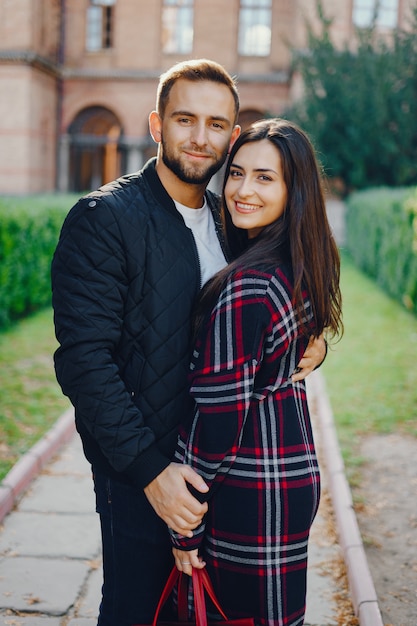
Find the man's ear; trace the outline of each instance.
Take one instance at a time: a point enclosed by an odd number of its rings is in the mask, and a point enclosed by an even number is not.
[[[239,125],[235,125],[233,129],[231,138],[230,140],[228,153],[230,153],[230,151],[233,145],[239,136],[241,132],[241,128]]]
[[[153,139],[156,143],[160,143],[162,138],[162,121],[157,111],[152,111],[149,116],[149,127],[150,133]]]

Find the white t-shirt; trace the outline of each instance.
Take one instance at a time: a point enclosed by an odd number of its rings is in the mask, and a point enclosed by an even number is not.
[[[177,209],[183,217],[186,225],[192,231],[196,244],[200,263],[201,273],[201,287],[219,270],[226,266],[227,262],[225,258],[216,234],[214,221],[211,211],[208,206],[206,198],[204,198],[204,204],[202,208],[196,209],[187,207],[174,200]]]

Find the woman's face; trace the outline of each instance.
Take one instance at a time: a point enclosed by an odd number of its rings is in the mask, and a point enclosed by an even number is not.
[[[238,150],[233,159],[225,188],[225,200],[232,220],[235,226],[247,230],[249,239],[256,237],[264,227],[277,220],[284,212],[287,200],[287,190],[283,177],[280,152],[267,138],[258,141],[245,144]]]

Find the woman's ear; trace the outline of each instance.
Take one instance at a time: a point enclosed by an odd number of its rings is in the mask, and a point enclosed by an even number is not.
[[[156,143],[160,143],[162,136],[162,121],[157,111],[152,111],[149,116],[149,127],[150,133],[153,139]]]

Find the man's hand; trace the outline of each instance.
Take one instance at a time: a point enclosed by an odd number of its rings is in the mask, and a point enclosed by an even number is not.
[[[195,489],[203,493],[208,492],[208,487],[204,481],[190,466],[175,463],[171,463],[150,483],[145,487],[144,492],[155,511],[166,523],[171,529],[180,534],[187,537],[193,537],[192,530],[198,526],[207,510],[207,503],[201,503],[192,495],[187,487],[186,483],[190,483]]]
[[[310,337],[310,339],[307,348],[292,377],[292,382],[297,382],[302,380],[324,361],[327,350],[326,343],[322,334],[319,338]]]

